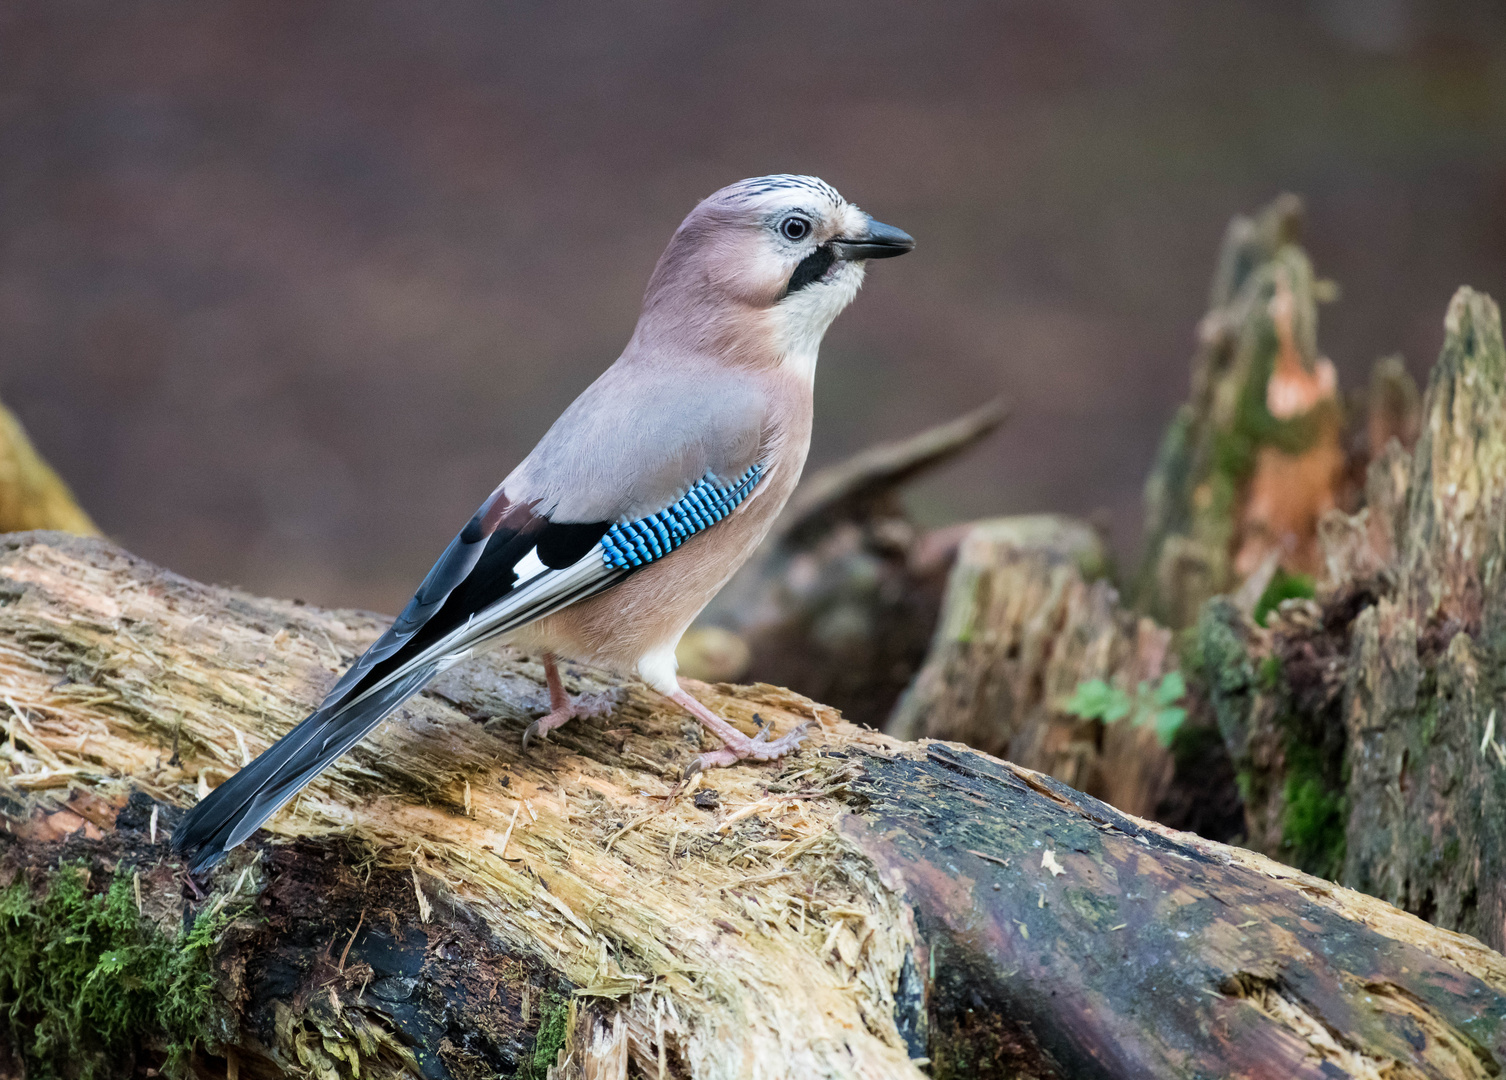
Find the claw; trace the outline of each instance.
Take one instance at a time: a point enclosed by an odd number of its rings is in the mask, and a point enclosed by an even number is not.
[[[704,770],[704,765],[700,756],[696,756],[686,767],[681,780],[689,782],[697,774]]]
[[[547,733],[540,734],[540,722],[536,720],[525,729],[522,738],[522,750],[526,752],[534,739],[543,740],[547,738]]]

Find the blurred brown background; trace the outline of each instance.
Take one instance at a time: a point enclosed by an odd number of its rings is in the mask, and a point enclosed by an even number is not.
[[[826,339],[812,465],[959,413],[998,391],[1016,403],[1005,433],[915,493],[927,520],[1031,510],[1108,511],[1121,553],[1137,547],[1140,488],[1164,425],[1185,392],[1192,337],[1225,221],[1287,189],[1309,200],[1308,250],[1345,294],[1324,312],[1321,341],[1346,386],[1360,386],[1375,357],[1399,349],[1419,374],[1436,355],[1447,298],[1464,281],[1506,299],[1506,6],[1499,0],[1122,0],[1018,0],[972,3],[498,3],[13,1],[0,6],[0,391],[103,528],[134,551],[193,576],[323,602],[396,610],[455,528],[627,339],[648,272],[671,231],[697,198],[743,175],[811,171],[920,241],[915,256],[875,267],[864,294]]]

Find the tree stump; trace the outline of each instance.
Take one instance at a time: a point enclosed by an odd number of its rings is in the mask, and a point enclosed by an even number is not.
[[[1347,474],[1343,419],[1333,365],[1317,352],[1317,305],[1332,289],[1315,279],[1310,262],[1298,244],[1302,209],[1299,200],[1287,194],[1252,218],[1236,217],[1229,226],[1215,271],[1209,312],[1200,325],[1191,396],[1168,429],[1146,487],[1146,548],[1135,591],[1137,605],[1174,630],[1193,624],[1207,599],[1236,590],[1246,579],[1278,569],[1312,576],[1318,569],[1317,524],[1323,513],[1345,500]]]
[[[1036,515],[986,521],[971,526],[962,539],[927,660],[896,709],[887,730],[900,739],[926,737],[958,741],[1050,775],[1132,813],[1152,817],[1171,778],[1172,760],[1151,729],[1072,716],[1065,707],[1080,683],[1096,677],[1133,691],[1139,682],[1159,679],[1168,668],[1169,632],[1118,607],[1117,591],[1104,578],[1109,560],[1100,538],[1090,526],[1066,517]]]
[[[548,707],[540,665],[505,651],[455,667],[335,766],[201,884],[187,880],[165,844],[179,810],[291,727],[383,624],[377,617],[258,598],[181,579],[98,540],[20,533],[0,541],[0,685],[6,712],[0,853],[0,1009],[13,1072],[124,1075],[150,1067],[200,1076],[551,1077],[1166,1077],[1497,1076],[1506,1060],[1506,960],[1474,941],[1259,856],[1145,823],[1031,771],[943,742],[906,743],[844,723],[830,710],[774,686],[692,688],[742,727],[820,722],[809,747],[778,766],[721,770],[688,787],[676,777],[703,744],[699,726],[641,688],[569,670],[570,690],[600,695],[602,715],[569,725],[530,755],[518,749],[523,725]]]
[[[1327,574],[1317,602],[1289,602],[1267,632],[1251,626],[1227,605],[1209,607],[1198,633],[1211,696],[1242,777],[1254,845],[1398,904],[1434,922],[1477,935],[1497,948],[1506,943],[1506,751],[1496,731],[1506,731],[1499,673],[1506,662],[1506,586],[1500,574],[1506,550],[1506,358],[1497,308],[1489,298],[1463,288],[1448,307],[1445,344],[1423,401],[1420,439],[1411,455],[1394,442],[1369,468],[1367,506],[1354,516],[1334,515],[1324,522]]]

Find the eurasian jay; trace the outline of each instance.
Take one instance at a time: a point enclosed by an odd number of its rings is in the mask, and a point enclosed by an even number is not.
[[[543,654],[551,711],[526,729],[524,745],[569,721],[577,710],[562,686],[555,658],[565,657],[637,677],[696,717],[725,744],[695,760],[689,770],[779,758],[800,746],[804,728],[777,739],[746,736],[684,691],[676,677],[675,647],[689,624],[761,542],[799,479],[809,446],[817,354],[824,332],[858,292],[867,260],[901,255],[915,246],[909,234],[875,221],[815,176],[771,175],[729,185],[698,204],[676,231],[649,281],[639,321],[623,354],[574,401],[450,543],[390,628],[344,673],[315,712],[195,806],[176,829],[172,843],[199,870],[214,864],[439,672],[493,643],[506,642]]]

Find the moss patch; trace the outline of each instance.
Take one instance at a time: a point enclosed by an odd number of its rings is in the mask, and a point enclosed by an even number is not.
[[[214,978],[210,963],[214,936],[229,914],[201,915],[181,941],[171,941],[138,915],[130,876],[119,871],[102,892],[90,892],[87,866],[64,863],[35,891],[21,877],[0,894],[0,1009],[12,1044],[32,1080],[54,1077],[102,1078],[129,1072],[135,1051],[144,1037],[160,1037],[169,1050],[165,1070],[170,1077],[186,1075],[189,1056],[208,1019]]]
[[[532,1056],[523,1062],[518,1074],[519,1080],[544,1080],[550,1068],[556,1064],[559,1051],[564,1048],[568,1038],[570,1006],[565,998],[556,994],[548,994],[541,1003],[540,1021],[535,1040]]]
[[[1325,878],[1336,878],[1342,867],[1345,851],[1346,802],[1343,792],[1332,787],[1325,775],[1324,764],[1318,752],[1310,747],[1289,743],[1287,749],[1287,773],[1284,790],[1283,843],[1289,850],[1291,863]]]
[[[1334,879],[1344,864],[1348,808],[1346,745],[1341,686],[1328,676],[1334,662],[1346,655],[1347,641],[1318,627],[1303,630],[1285,626],[1273,636],[1271,651],[1262,655],[1241,615],[1225,597],[1206,603],[1198,625],[1200,672],[1221,733],[1234,763],[1239,791],[1247,808],[1254,847],[1308,872]]]

